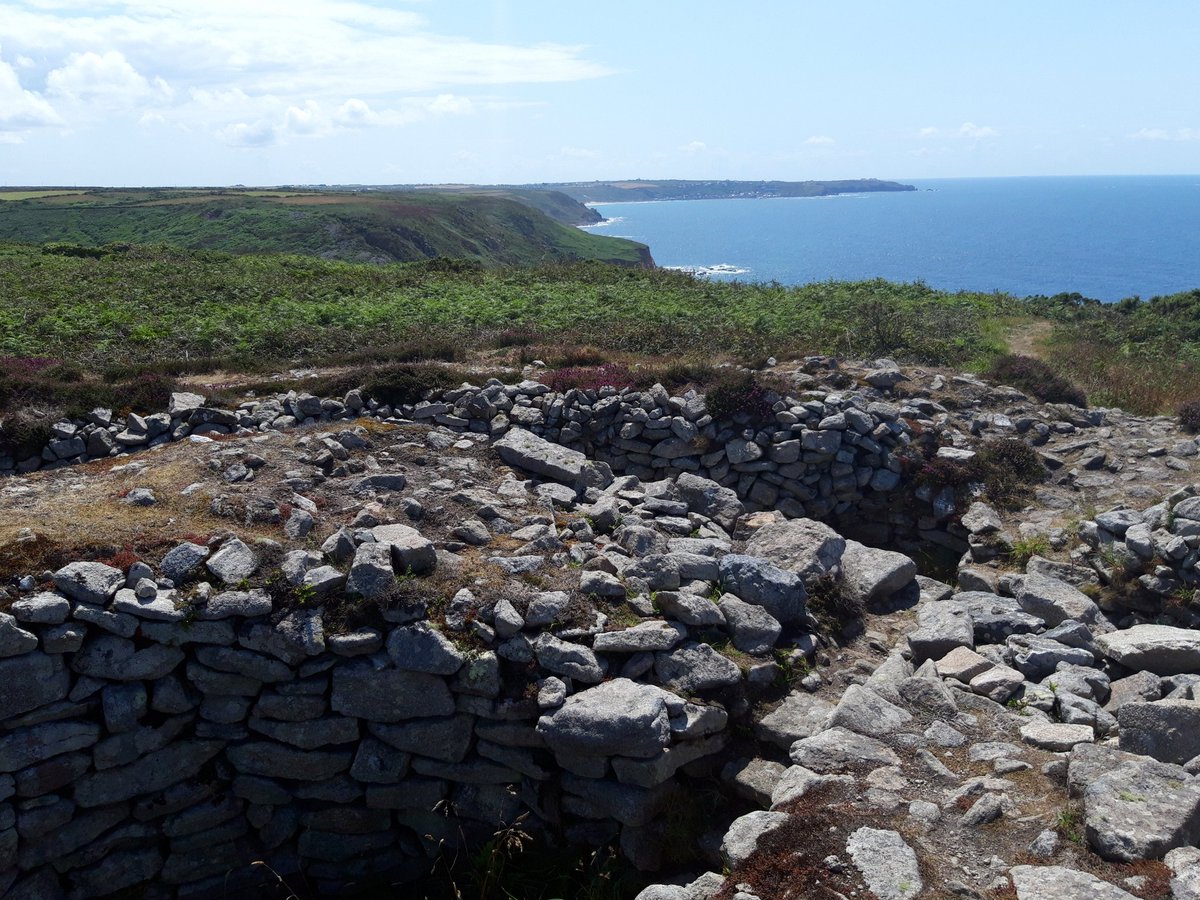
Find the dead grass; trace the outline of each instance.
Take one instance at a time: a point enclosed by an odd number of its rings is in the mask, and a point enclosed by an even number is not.
[[[73,559],[111,558],[125,549],[149,560],[188,534],[205,535],[229,529],[230,521],[213,516],[209,509],[211,494],[204,489],[186,497],[179,494],[184,487],[205,477],[194,445],[177,444],[152,453],[102,460],[56,471],[37,473],[0,485],[0,579],[57,567]],[[159,503],[148,507],[130,505],[120,495],[133,487],[149,487],[155,494]],[[238,524],[238,532],[246,539],[278,537],[271,529]],[[145,467],[113,473],[112,468],[132,462],[145,463]],[[34,541],[20,539],[26,528],[36,536]]]
[[[1170,359],[1148,359],[1122,355],[1119,348],[1096,342],[1069,338],[1055,341],[1044,355],[1061,372],[1083,389],[1093,406],[1118,407],[1129,412],[1148,415],[1159,414],[1173,415],[1180,405],[1200,396],[1200,371],[1183,361]]]

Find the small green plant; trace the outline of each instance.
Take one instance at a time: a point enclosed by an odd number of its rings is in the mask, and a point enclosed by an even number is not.
[[[1074,843],[1082,845],[1084,840],[1082,825],[1082,817],[1080,811],[1074,806],[1065,806],[1060,811],[1055,823],[1055,829],[1066,839]]]
[[[317,595],[315,587],[310,584],[300,584],[294,588],[293,595],[297,604],[303,607],[308,605],[316,599]]]
[[[1110,582],[1115,586],[1123,585],[1128,581],[1131,575],[1130,562],[1128,555],[1118,552],[1111,545],[1100,548],[1098,555],[1104,566],[1108,569]]]
[[[1128,802],[1146,802],[1146,798],[1141,795],[1135,794],[1127,790],[1120,790],[1118,793],[1119,798],[1123,801]]]
[[[1043,534],[1035,534],[1018,538],[1013,541],[1009,551],[1009,560],[1016,566],[1023,569],[1033,556],[1046,556],[1050,550],[1050,543],[1048,537]]]
[[[1009,709],[1021,715],[1029,715],[1028,710],[1028,702],[1023,699],[1016,698],[1014,697],[1009,699],[1005,705]]]

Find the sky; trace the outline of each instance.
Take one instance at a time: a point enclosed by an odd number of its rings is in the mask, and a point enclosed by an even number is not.
[[[1010,0],[1001,4],[959,0],[747,0],[611,0],[585,3],[574,0],[0,0],[0,185],[223,185],[441,183],[514,183],[625,178],[804,179],[1199,173],[1200,169],[1200,4],[1186,0]]]

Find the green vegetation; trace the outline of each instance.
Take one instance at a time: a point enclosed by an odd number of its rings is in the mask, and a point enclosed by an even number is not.
[[[500,367],[546,358],[564,386],[621,376],[638,385],[650,374],[644,356],[666,356],[652,375],[675,389],[691,383],[719,386],[711,364],[725,360],[759,367],[764,358],[826,352],[859,359],[879,357],[986,372],[1044,400],[1091,401],[1140,413],[1183,413],[1187,427],[1200,428],[1200,414],[1186,404],[1200,398],[1200,291],[1106,305],[1074,294],[1020,299],[1002,293],[944,292],[920,284],[823,282],[800,286],[708,282],[682,273],[637,267],[648,258],[644,247],[559,224],[524,203],[539,204],[565,219],[584,208],[554,191],[492,189],[484,195],[446,188],[439,193],[381,191],[23,190],[0,196],[40,195],[4,201],[0,236],[30,243],[0,243],[0,358],[10,359],[0,377],[0,411],[20,392],[23,360],[78,363],[123,396],[130,381],[147,371],[174,374],[219,370],[266,371],[288,361],[337,364],[454,361],[481,354]],[[1013,322],[1044,330],[1042,359],[1004,355]],[[754,415],[754,384],[728,384],[729,405]],[[76,378],[52,378],[67,393]]]
[[[1017,538],[1013,541],[1008,555],[1010,560],[1016,567],[1023,569],[1030,559],[1034,556],[1046,556],[1050,550],[1050,545],[1048,537],[1042,533]]]
[[[51,190],[22,190],[0,191],[0,202],[5,201],[18,201],[82,193],[82,190]]]
[[[1174,413],[1182,404],[1200,396],[1200,288],[1143,301],[1135,297],[1110,305],[1075,294],[1028,298],[1025,303],[1030,312],[1056,323],[1047,343],[1045,357],[1057,373],[1079,385],[1093,405],[1114,406],[1141,413]]]
[[[935,444],[927,442],[909,460],[909,466],[916,471],[917,481],[937,488],[949,486],[957,492],[960,507],[965,508],[974,497],[968,492],[976,485],[982,485],[984,498],[992,504],[1007,509],[1017,509],[1032,496],[1031,487],[1043,481],[1046,476],[1045,466],[1036,450],[1018,438],[1000,438],[987,441],[979,446],[974,457],[967,461],[937,458]]]
[[[595,214],[563,195],[545,196],[546,192],[434,193],[177,190],[91,190],[72,193],[27,191],[11,194],[0,221],[0,240],[41,244],[56,242],[93,248],[115,243],[166,244],[176,247],[244,253],[297,253],[328,258],[380,263],[443,257],[470,260],[489,265],[522,265],[592,259],[625,265],[647,265],[650,261],[647,249],[637,242],[588,234],[562,222],[587,219]],[[552,210],[557,220],[541,210]]]
[[[986,373],[988,377],[1002,384],[1013,386],[1043,402],[1052,403],[1068,403],[1080,406],[1087,406],[1087,399],[1082,390],[1057,374],[1049,364],[1042,360],[1026,356],[1009,354],[998,358]]]
[[[212,368],[260,368],[269,360],[316,361],[333,355],[404,343],[491,347],[552,343],[586,344],[608,353],[682,354],[719,360],[824,351],[864,358],[885,351],[901,359],[963,366],[992,357],[1004,348],[991,322],[1015,301],[1001,294],[943,293],[919,284],[825,282],[791,289],[775,284],[708,283],[677,272],[583,264],[495,269],[443,260],[380,267],[284,255],[236,256],[225,253],[139,246],[105,248],[99,258],[63,254],[61,247],[0,246],[0,357],[53,357],[102,367],[123,363],[173,365],[177,371],[198,370],[196,360],[207,357]]]

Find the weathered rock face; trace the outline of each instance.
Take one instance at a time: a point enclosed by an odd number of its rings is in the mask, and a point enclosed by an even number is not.
[[[1182,767],[1147,761],[1124,763],[1106,772],[1086,786],[1083,792],[1084,822],[1089,846],[1106,859],[1126,862],[1135,860],[1160,858],[1170,849],[1194,844],[1200,837],[1200,787]]]
[[[1183,765],[1200,755],[1200,702],[1189,700],[1173,700],[1168,699],[1149,702],[1129,702],[1122,705],[1117,713],[1120,727],[1120,748],[1125,751],[1151,757],[1163,762]]]
[[[847,541],[841,560],[842,572],[842,591],[851,599],[865,604],[885,599],[910,584],[917,576],[917,566],[913,560],[900,553],[865,546],[855,541]]]
[[[1013,867],[1010,873],[1018,900],[1134,900],[1135,896],[1113,885],[1087,873],[1060,866],[1043,866],[1021,865]]]
[[[779,567],[794,572],[806,581],[833,572],[839,567],[846,548],[846,540],[825,524],[808,519],[794,519],[761,527],[748,540],[745,547],[748,555],[764,558]]]
[[[670,742],[669,714],[663,692],[653,687],[619,678],[569,697],[562,707],[539,720],[537,728],[545,741],[560,756],[579,755],[601,757],[619,755],[637,758],[652,757],[662,752]]]
[[[523,428],[513,428],[493,444],[494,448],[505,463],[572,486],[579,480],[587,459],[583,454],[546,440]]]
[[[1200,673],[1200,631],[1162,625],[1146,624],[1100,636],[1096,644],[1107,657],[1135,671],[1144,670],[1160,675],[1172,675],[1184,673]]]
[[[864,827],[854,832],[847,843],[847,851],[872,892],[881,900],[906,900],[920,895],[925,886],[921,878],[916,854],[897,832]]]

